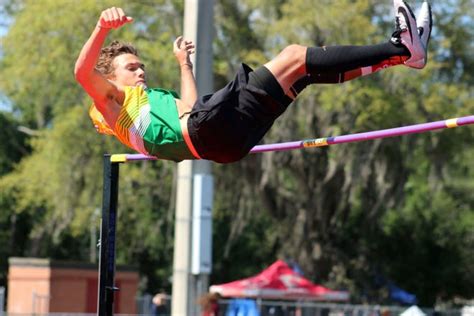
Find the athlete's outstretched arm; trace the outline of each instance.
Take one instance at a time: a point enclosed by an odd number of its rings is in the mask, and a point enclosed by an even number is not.
[[[112,28],[116,29],[127,23],[132,22],[132,18],[126,16],[121,8],[112,7],[103,11],[100,16],[99,20],[91,35],[83,47],[75,64],[75,79],[81,84],[84,89],[91,97],[97,106],[104,104],[107,99],[115,96],[118,92],[116,87],[111,83],[99,72],[95,68],[101,49],[108,34]]]
[[[181,76],[181,100],[184,104],[185,110],[186,112],[191,110],[197,98],[197,90],[195,78],[193,72],[193,65],[190,59],[190,55],[194,53],[194,44],[190,41],[184,40],[182,36],[179,36],[175,41],[173,47],[173,52],[180,66]]]

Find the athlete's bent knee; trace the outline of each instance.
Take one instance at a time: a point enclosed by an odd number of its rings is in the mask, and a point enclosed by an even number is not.
[[[305,61],[306,51],[306,47],[301,45],[296,44],[292,44],[285,47],[280,54],[281,57],[294,63],[306,62]]]

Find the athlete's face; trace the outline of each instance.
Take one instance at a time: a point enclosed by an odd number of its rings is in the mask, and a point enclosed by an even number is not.
[[[132,86],[136,86],[140,85],[146,87],[145,66],[138,57],[132,54],[123,54],[118,56],[113,59],[112,64],[114,70],[112,74],[109,79],[113,82],[119,87]]]

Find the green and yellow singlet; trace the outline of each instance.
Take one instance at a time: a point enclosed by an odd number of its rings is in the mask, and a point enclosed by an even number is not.
[[[138,85],[137,87],[125,87],[125,99],[118,118],[114,128],[110,128],[93,103],[89,112],[91,118],[99,132],[105,134],[114,135],[124,144],[130,148],[142,154],[154,156],[160,159],[179,161],[186,159],[195,159],[185,142],[181,128],[175,99],[179,96],[173,91],[156,88],[148,88],[144,89]]]

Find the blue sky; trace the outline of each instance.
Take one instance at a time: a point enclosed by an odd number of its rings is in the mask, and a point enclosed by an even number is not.
[[[9,20],[5,15],[2,9],[1,4],[0,6],[0,21],[2,21],[2,24],[0,24],[0,38],[4,36],[7,33],[8,29],[8,24],[12,23],[10,18]],[[1,94],[1,90],[0,92],[0,111],[8,111],[12,110],[10,105]],[[1,56],[1,50],[0,52],[0,58]]]
[[[0,37],[4,36],[6,33],[8,29],[7,25],[9,25],[12,21],[5,13],[4,4],[1,3],[4,1],[0,0]]]

